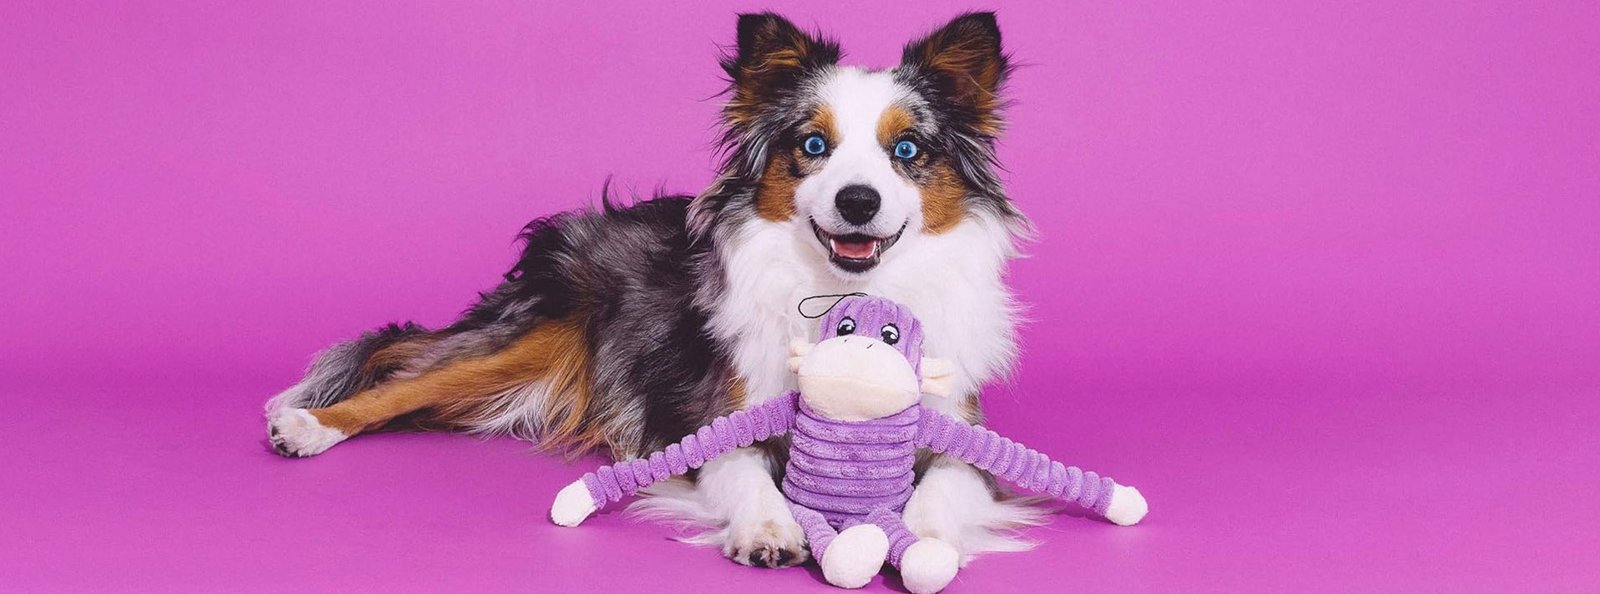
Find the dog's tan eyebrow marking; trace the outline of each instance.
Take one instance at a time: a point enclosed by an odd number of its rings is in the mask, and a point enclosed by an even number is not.
[[[903,107],[896,105],[888,108],[880,115],[877,127],[877,138],[880,145],[886,148],[890,146],[907,130],[912,128],[915,124],[915,119],[911,112]]]
[[[831,144],[837,141],[839,137],[833,112],[828,106],[819,106],[810,118],[802,128],[803,133],[812,134],[820,134]]]

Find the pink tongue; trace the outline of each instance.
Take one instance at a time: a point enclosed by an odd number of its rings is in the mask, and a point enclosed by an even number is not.
[[[832,239],[831,244],[834,252],[839,256],[852,259],[867,259],[873,257],[876,251],[877,241],[857,242],[842,242],[836,239]]]

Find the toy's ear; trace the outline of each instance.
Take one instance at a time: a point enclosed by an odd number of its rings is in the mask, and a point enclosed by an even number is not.
[[[792,372],[798,372],[800,366],[804,359],[811,351],[815,345],[812,343],[801,338],[793,338],[789,346],[790,350],[789,367]]]
[[[920,367],[922,378],[921,392],[941,397],[948,397],[952,395],[955,367],[949,360],[930,357],[924,357],[921,362]]]

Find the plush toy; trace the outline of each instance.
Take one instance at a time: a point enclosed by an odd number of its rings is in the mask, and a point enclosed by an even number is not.
[[[575,527],[598,508],[738,448],[792,432],[790,455],[781,487],[827,580],[838,587],[863,587],[886,561],[900,571],[907,590],[916,594],[929,594],[943,589],[959,571],[959,553],[949,544],[933,538],[919,538],[908,530],[900,515],[913,490],[913,467],[919,447],[961,459],[1027,490],[1075,502],[1122,526],[1137,523],[1147,512],[1147,503],[1136,489],[1058,462],[981,427],[971,425],[919,404],[923,393],[948,397],[949,364],[922,355],[923,332],[908,308],[883,298],[847,295],[823,315],[822,340],[816,345],[799,342],[791,346],[790,368],[798,373],[799,389],[716,420],[681,441],[647,457],[603,467],[560,491],[550,512],[554,523]]]

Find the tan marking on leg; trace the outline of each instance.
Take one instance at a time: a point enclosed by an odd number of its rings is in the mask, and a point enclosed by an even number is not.
[[[404,340],[388,345],[372,353],[364,363],[363,370],[369,374],[374,374],[384,370],[396,370],[404,368],[409,362],[413,361],[422,354],[424,350],[436,340],[436,336],[425,336]]]
[[[412,378],[396,380],[357,394],[330,407],[309,411],[324,425],[352,435],[379,428],[399,416],[426,411],[429,424],[461,425],[469,420],[487,398],[535,381],[549,382],[550,388],[544,419],[550,435],[540,437],[559,442],[576,435],[588,402],[587,370],[588,350],[580,325],[567,319],[545,323],[499,351],[489,355],[450,362]]]
[[[746,385],[743,379],[737,376],[733,376],[727,381],[726,394],[730,406],[730,410],[739,410],[746,407],[747,398]]]

